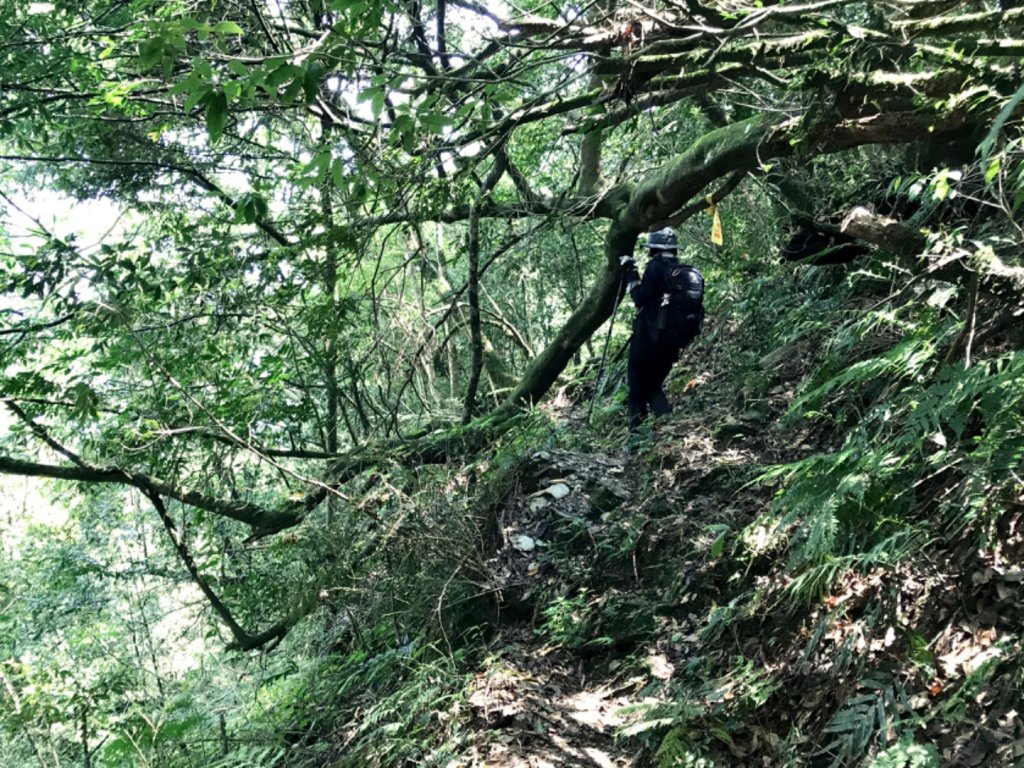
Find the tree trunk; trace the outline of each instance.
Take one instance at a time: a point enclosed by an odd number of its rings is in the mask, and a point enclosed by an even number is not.
[[[810,145],[821,155],[867,144],[895,144],[930,135],[934,140],[961,130],[965,125],[987,120],[988,116],[956,109],[932,113],[923,110],[835,120],[810,128],[798,120],[775,122],[769,116],[759,115],[712,131],[697,139],[685,152],[649,174],[634,188],[622,187],[611,190],[594,208],[595,215],[611,219],[605,241],[605,265],[590,291],[552,341],[534,360],[506,404],[521,406],[539,402],[586,340],[608,319],[614,307],[618,280],[618,256],[633,253],[638,234],[669,224],[676,226],[703,207],[692,201],[717,179],[759,167],[764,161],[792,154],[798,146]],[[990,279],[998,273],[1002,284],[1018,285],[1020,278],[1015,270],[1000,263],[989,267]],[[923,89],[933,82],[925,77],[917,83]],[[891,98],[902,105],[904,94],[899,92]],[[727,183],[727,190],[736,185]]]
[[[468,279],[468,291],[471,359],[470,372],[464,400],[462,421],[465,425],[472,419],[477,390],[483,365],[483,341],[481,325],[479,279],[480,230],[479,209],[474,205],[469,221],[468,244],[469,272]]]
[[[605,264],[594,285],[550,344],[539,354],[509,398],[510,402],[522,405],[538,402],[569,363],[576,352],[608,318],[613,310],[619,285],[619,256],[632,255],[638,235],[668,220],[705,187],[716,179],[740,168],[757,166],[771,123],[760,116],[710,132],[698,140],[684,153],[652,173],[634,189],[622,188],[612,191],[598,208],[612,219],[605,240]]]

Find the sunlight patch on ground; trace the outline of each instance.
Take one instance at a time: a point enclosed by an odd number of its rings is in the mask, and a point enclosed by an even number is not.
[[[593,690],[582,690],[563,697],[556,701],[556,706],[565,711],[568,716],[580,723],[601,732],[618,727],[623,724],[624,720],[617,712],[626,702],[616,698],[610,698],[610,690],[603,688]]]

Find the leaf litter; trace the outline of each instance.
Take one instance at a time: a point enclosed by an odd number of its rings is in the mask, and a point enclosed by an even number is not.
[[[659,722],[653,715],[680,701],[681,685],[692,686],[692,737],[719,766],[775,766],[799,753],[805,766],[864,765],[907,732],[938,750],[942,766],[1016,766],[1024,757],[1020,672],[1005,660],[1020,655],[1019,626],[1024,623],[1022,502],[996,550],[987,555],[964,543],[945,549],[933,548],[918,559],[864,573],[847,570],[818,602],[785,610],[781,603],[792,583],[775,548],[778,532],[752,524],[769,508],[775,487],[751,482],[763,468],[836,448],[836,436],[816,422],[787,426],[781,421],[813,356],[801,347],[763,362],[779,382],[756,402],[736,402],[727,387],[716,386],[731,370],[721,347],[697,349],[689,366],[700,372],[674,374],[692,407],[654,426],[654,441],[633,457],[616,452],[539,451],[531,455],[519,472],[520,485],[498,512],[498,540],[485,569],[507,618],[490,643],[497,656],[474,679],[468,698],[476,730],[459,767],[667,765],[665,748],[681,727],[679,714]],[[577,564],[587,566],[616,527],[631,517],[638,521],[628,558],[631,568],[603,594],[586,597],[592,610],[633,595],[655,619],[651,629],[619,645],[568,647],[538,635],[543,604],[580,586],[573,559],[552,554],[565,549],[565,530],[590,542]],[[728,552],[741,535],[753,559],[741,571],[761,596],[741,592]],[[719,635],[713,616],[726,607],[732,613],[730,633]],[[865,757],[844,762],[840,752],[859,738]],[[579,411],[559,413],[567,425],[581,426]]]

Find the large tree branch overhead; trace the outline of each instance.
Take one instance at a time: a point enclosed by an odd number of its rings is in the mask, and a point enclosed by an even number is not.
[[[184,504],[247,524],[260,533],[271,533],[295,526],[303,520],[312,503],[303,501],[289,502],[277,509],[268,509],[249,503],[219,499],[197,491],[185,490],[163,480],[138,472],[112,467],[55,465],[18,459],[7,456],[0,456],[0,473],[78,482],[122,485],[140,488],[178,501]]]
[[[681,222],[737,189],[759,203],[767,197],[743,182],[782,157],[795,185],[818,189],[818,156],[864,147],[990,135],[994,156],[1020,120],[1024,11],[940,0],[753,2],[718,0],[507,6],[499,14],[474,0],[405,3],[275,2],[177,3],[83,0],[43,14],[41,4],[14,3],[0,23],[1,170],[10,203],[45,189],[90,215],[87,201],[106,200],[121,214],[116,224],[20,247],[51,227],[46,214],[11,209],[0,222],[2,307],[0,392],[55,460],[34,454],[15,429],[0,445],[0,472],[137,489],[151,501],[191,576],[243,649],[275,641],[312,604],[308,601],[265,631],[248,633],[207,582],[164,507],[173,501],[244,524],[258,537],[307,523],[313,510],[356,480],[448,461],[490,447],[530,404],[541,402],[616,306],[619,256],[632,253],[643,232]],[[322,542],[358,541],[394,511],[386,505],[331,503]],[[1022,283],[1019,267],[980,250],[957,257],[956,274],[974,274],[978,288],[1013,297]],[[916,258],[920,234],[860,220],[866,234]],[[328,571],[316,551],[299,570],[313,582]],[[313,478],[271,457],[316,462]],[[18,410],[17,402],[38,406],[39,423]],[[873,152],[857,152],[859,167],[871,168]],[[75,434],[74,452],[52,437]],[[732,241],[717,253],[733,258]]]
[[[994,117],[998,104],[992,101],[987,109],[949,111],[941,109],[894,113],[825,122],[810,126],[797,119],[773,119],[761,115],[711,131],[697,140],[681,155],[652,172],[631,189],[623,188],[605,203],[613,218],[605,239],[605,265],[593,286],[550,344],[538,355],[509,399],[515,403],[533,403],[541,399],[585,341],[612,315],[618,283],[618,255],[632,253],[638,235],[664,220],[681,221],[676,215],[715,181],[773,159],[789,155],[808,145],[818,153],[836,152],[867,144],[897,144],[925,136],[937,138],[956,134],[969,125],[981,126]],[[882,89],[877,92],[881,106],[888,95],[903,106],[903,95]]]

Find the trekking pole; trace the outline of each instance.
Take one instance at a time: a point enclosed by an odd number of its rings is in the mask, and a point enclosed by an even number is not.
[[[625,285],[624,281],[620,281],[614,307],[609,320],[609,327],[600,361],[595,388],[588,411],[587,423],[590,424],[594,405],[604,383],[602,379],[611,337],[617,312],[625,293]]]

